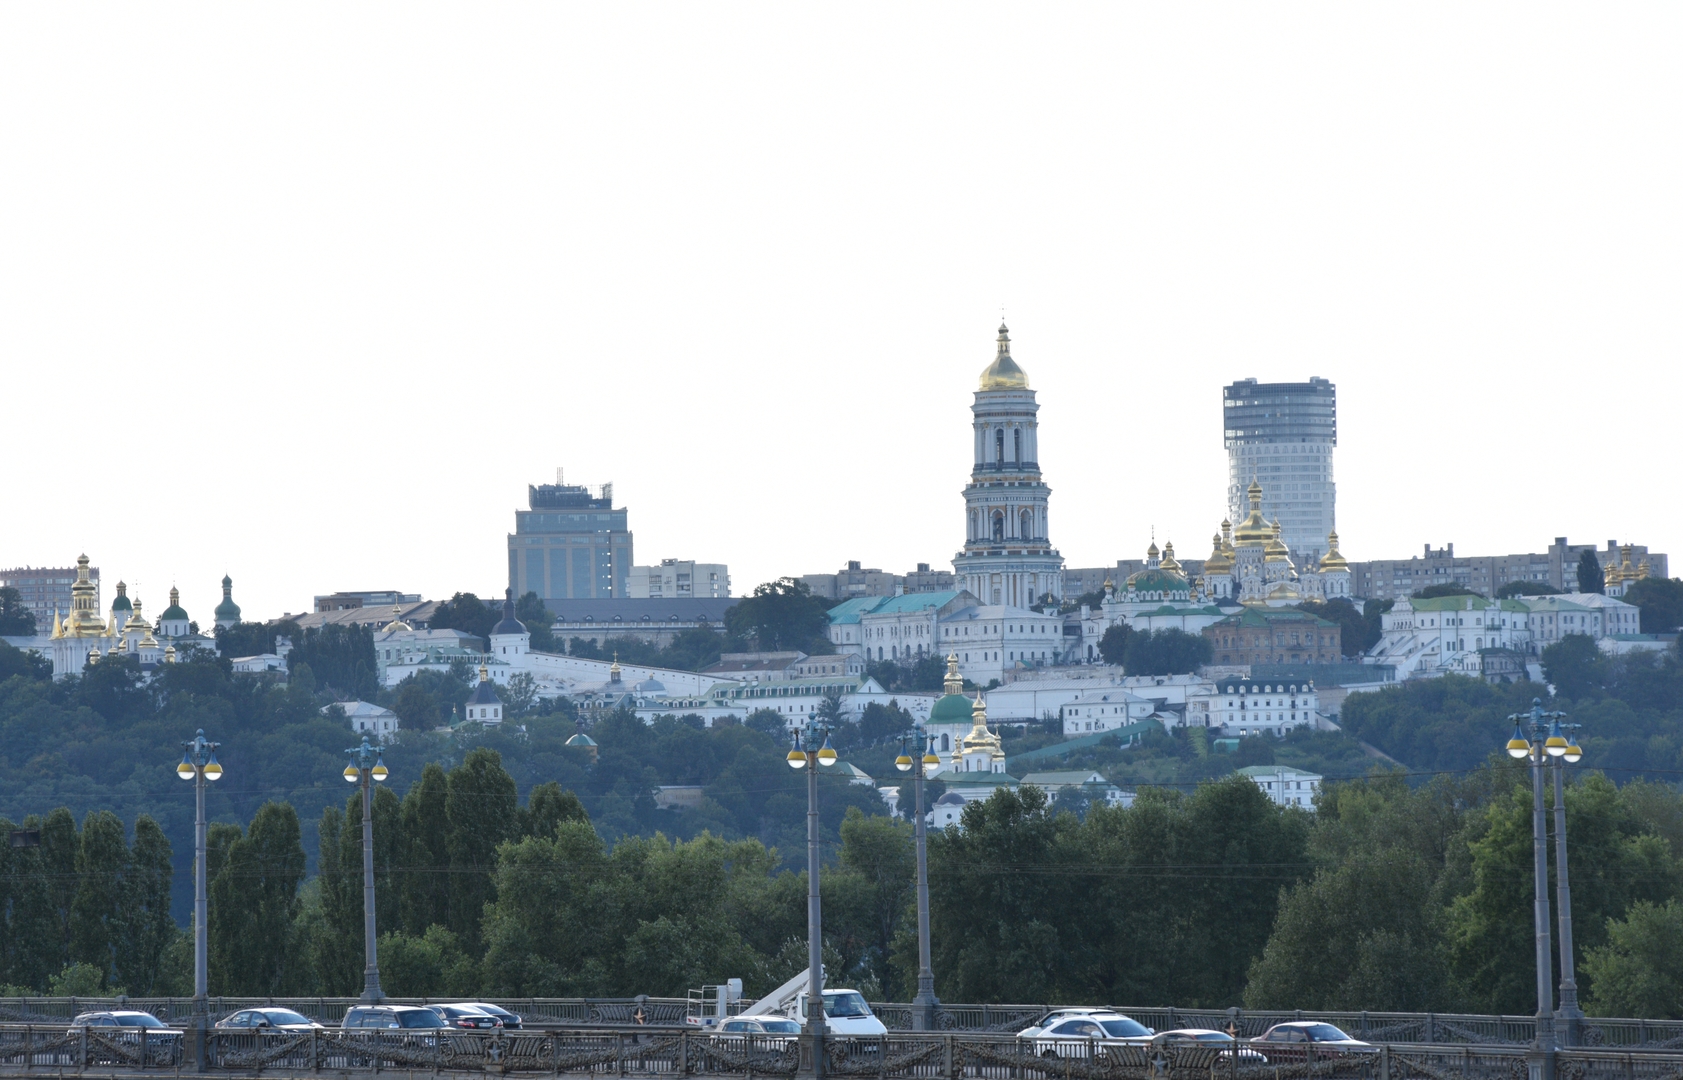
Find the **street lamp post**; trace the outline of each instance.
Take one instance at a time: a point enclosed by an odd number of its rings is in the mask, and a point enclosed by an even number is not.
[[[812,1036],[814,1077],[818,1080],[823,1076],[823,1049],[824,1029],[822,945],[822,930],[819,877],[820,871],[820,841],[818,807],[817,768],[810,767],[815,761],[818,766],[829,767],[835,764],[837,755],[828,738],[828,728],[811,715],[804,732],[795,732],[794,746],[787,756],[788,764],[795,769],[807,769],[809,885],[808,908],[809,936],[809,981],[806,1019]],[[810,748],[817,745],[821,735],[823,739],[821,748],[814,751]]]
[[[219,743],[207,741],[200,728],[193,739],[183,744],[184,756],[176,771],[180,779],[194,781],[196,810],[195,819],[194,995],[194,1019],[197,1071],[206,1071],[205,1050],[206,1029],[208,1022],[208,924],[206,783],[220,779],[223,769],[214,756]]]
[[[353,757],[342,774],[348,782],[361,784],[364,895],[365,949],[365,984],[361,999],[364,1003],[377,1003],[385,998],[380,986],[377,960],[374,875],[373,868],[372,783],[385,781],[389,773],[383,762],[383,745],[373,747],[365,735],[359,746],[347,749],[346,753]]]
[[[1534,918],[1538,1003],[1531,1059],[1529,1064],[1530,1080],[1553,1080],[1556,1042],[1553,1005],[1552,966],[1547,885],[1547,819],[1544,796],[1545,772],[1548,757],[1562,757],[1577,747],[1564,737],[1559,722],[1564,713],[1543,711],[1540,699],[1534,699],[1531,711],[1509,716],[1516,726],[1506,748],[1511,758],[1530,761],[1533,787]],[[1569,939],[1568,915],[1562,914],[1562,934]],[[1562,833],[1561,853],[1564,857],[1564,837]],[[1576,1010],[1574,986],[1572,1008]]]
[[[1559,986],[1559,1006],[1556,1012],[1556,1031],[1561,1045],[1571,1047],[1579,1044],[1584,1013],[1579,1009],[1577,988],[1575,980],[1566,830],[1566,811],[1564,801],[1564,769],[1566,764],[1575,763],[1581,759],[1582,751],[1575,734],[1579,724],[1557,724],[1568,733],[1565,749],[1549,746],[1548,753],[1555,758],[1554,779],[1554,802],[1556,845],[1556,899],[1561,967],[1561,980]]]
[[[901,752],[895,763],[901,772],[912,771],[914,782],[914,822],[919,962],[917,992],[913,999],[912,1020],[913,1030],[932,1031],[936,1029],[936,1012],[940,1003],[934,992],[931,953],[924,789],[925,777],[933,777],[939,770],[939,759],[929,748],[927,734],[921,724],[901,738]],[[907,752],[908,748],[918,756],[917,762]]]

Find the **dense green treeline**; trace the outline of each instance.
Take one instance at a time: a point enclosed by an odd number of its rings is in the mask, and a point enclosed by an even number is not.
[[[1396,773],[1328,785],[1313,813],[1275,805],[1250,780],[1229,776],[1192,790],[1146,789],[1130,808],[1092,807],[1078,818],[1026,788],[965,807],[963,826],[930,836],[930,892],[937,991],[947,1000],[1524,1013],[1532,1009],[1530,772],[1506,759],[1412,788]],[[805,964],[805,874],[787,868],[788,854],[752,838],[625,836],[610,844],[575,795],[550,782],[522,800],[496,752],[478,747],[452,769],[429,764],[402,794],[381,785],[373,807],[381,967],[387,992],[402,995],[672,995],[735,976],[760,994]],[[167,915],[169,847],[153,823],[138,819],[131,845],[114,814],[91,813],[80,826],[63,809],[26,824],[41,831],[40,847],[7,849],[3,971],[13,986],[40,993],[80,970],[95,977],[78,992],[185,993],[190,949]],[[245,827],[219,822],[210,832],[210,975],[213,994],[352,994],[361,986],[361,793],[321,815],[317,876],[306,876],[303,831],[291,805],[271,801]],[[1639,782],[1620,787],[1588,771],[1566,787],[1579,983],[1592,1014],[1683,1017],[1683,797],[1673,786]],[[904,1001],[916,982],[911,826],[851,807],[840,822],[822,880],[826,960],[834,982]],[[852,784],[826,777],[820,798],[833,806]]]

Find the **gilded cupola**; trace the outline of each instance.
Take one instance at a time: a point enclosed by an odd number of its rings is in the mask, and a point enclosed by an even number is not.
[[[978,390],[983,391],[1014,389],[1028,389],[1027,375],[1016,363],[1010,353],[1010,341],[1006,325],[1001,322],[996,347],[996,358],[981,374]]]

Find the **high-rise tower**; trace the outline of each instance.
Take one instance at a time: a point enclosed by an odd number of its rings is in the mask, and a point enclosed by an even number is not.
[[[1335,385],[1326,379],[1313,377],[1306,383],[1259,383],[1252,378],[1224,387],[1224,439],[1229,458],[1228,513],[1231,520],[1240,521],[1250,512],[1246,494],[1251,481],[1260,481],[1264,495],[1262,516],[1281,525],[1281,538],[1288,549],[1305,557],[1327,553],[1327,535],[1335,529],[1334,451],[1337,441]]]
[[[1006,325],[1000,324],[995,360],[983,371],[973,405],[973,473],[964,491],[967,523],[965,548],[953,558],[955,571],[961,585],[986,603],[1025,607],[1047,596],[1061,600],[1063,558],[1048,540],[1048,488],[1042,480],[1038,461],[1037,402],[1024,371],[1013,361]]]

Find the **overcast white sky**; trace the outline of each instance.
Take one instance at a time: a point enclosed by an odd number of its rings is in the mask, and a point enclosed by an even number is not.
[[[7,464],[0,476],[0,565],[66,563],[83,551],[159,609],[171,581],[206,622],[225,569],[249,617],[307,610],[313,594],[340,589],[500,592],[513,513],[530,481],[611,482],[630,512],[638,563],[670,556],[729,562],[737,593],[780,574],[833,570],[850,557],[893,570],[949,562],[961,542],[971,395],[1003,309],[1039,400],[1053,539],[1073,567],[1138,556],[1155,533],[1200,558],[1225,510],[1219,387],[1236,378],[1335,380],[1339,394],[1338,527],[1350,558],[1403,557],[1452,540],[1464,554],[1543,550],[1552,537],[1630,539],[1683,557],[1677,482],[1682,8],[1672,5],[345,4],[7,5],[0,12],[0,393]]]

